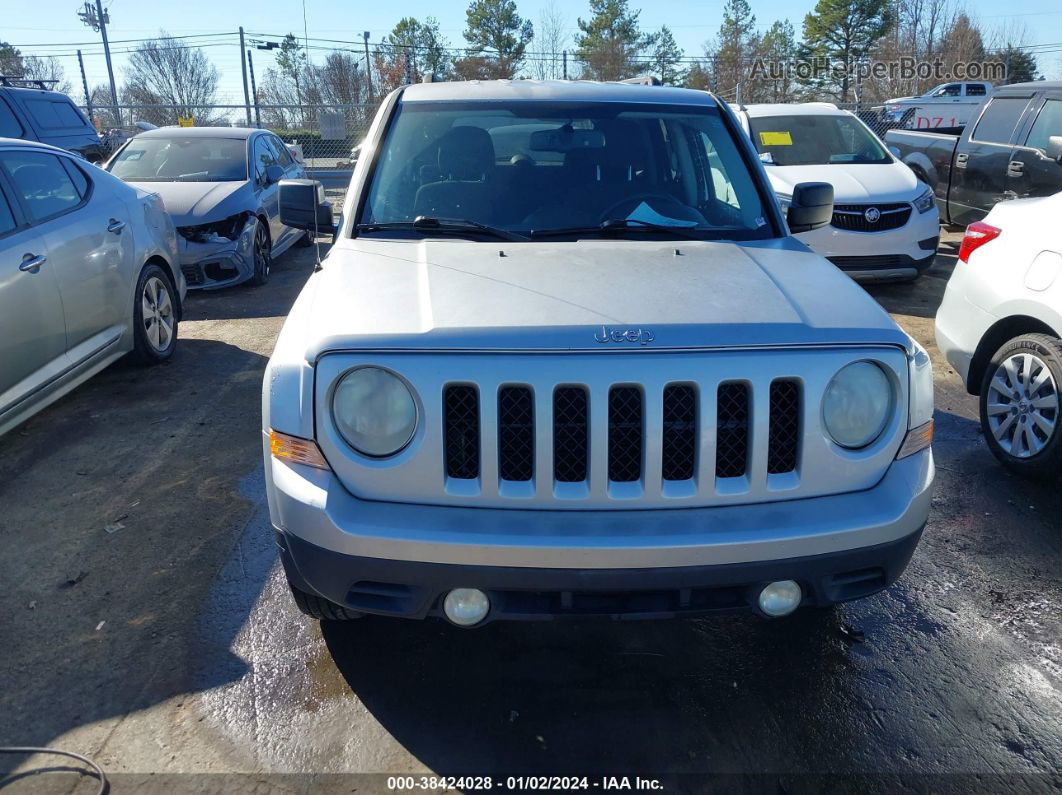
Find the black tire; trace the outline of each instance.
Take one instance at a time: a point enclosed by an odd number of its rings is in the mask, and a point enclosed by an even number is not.
[[[311,231],[307,231],[304,235],[300,237],[296,244],[299,247],[310,247],[314,245],[315,239]]]
[[[1046,334],[1026,334],[1008,341],[997,350],[986,367],[981,386],[979,401],[982,430],[991,451],[1008,470],[1023,477],[1045,480],[1057,480],[1062,474],[1062,362],[1062,341]],[[1029,371],[1025,371],[1024,358],[1021,364],[1015,364],[1015,376],[1019,386],[1025,385],[1021,392],[1013,391],[1014,384],[1004,366],[1013,356],[1031,356]],[[1028,389],[1042,379],[1042,383],[1030,393]],[[1008,395],[1001,391],[1003,385],[1012,390]],[[990,403],[994,408],[993,413],[989,414]],[[1001,410],[1002,406],[1010,406],[1009,410]],[[1014,418],[1004,427],[1008,417]],[[997,373],[1002,380],[996,381]]]
[[[253,275],[249,282],[255,286],[262,286],[268,282],[271,268],[271,243],[266,225],[259,219],[254,219],[257,226],[254,240],[252,254],[254,261]]]
[[[134,341],[133,358],[142,365],[154,365],[169,360],[174,355],[178,334],[177,294],[169,274],[159,265],[150,262],[141,270],[134,295],[133,320]],[[148,310],[153,314],[144,318]],[[168,327],[168,340],[165,334]]]
[[[323,621],[346,621],[360,618],[365,614],[347,609],[330,601],[316,595],[307,593],[288,583],[297,606],[302,613],[312,618]]]

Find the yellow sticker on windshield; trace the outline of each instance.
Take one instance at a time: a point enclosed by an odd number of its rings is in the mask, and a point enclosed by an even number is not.
[[[776,132],[765,132],[759,132],[761,145],[766,146],[788,146],[792,145],[792,140],[790,132],[786,131]]]

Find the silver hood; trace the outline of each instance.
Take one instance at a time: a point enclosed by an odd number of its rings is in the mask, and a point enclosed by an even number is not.
[[[324,352],[342,350],[481,350],[618,351],[790,345],[889,344],[909,348],[909,339],[862,288],[794,238],[759,243],[602,241],[523,243],[494,243],[459,240],[391,241],[352,239],[339,240],[300,298],[297,314],[311,363]],[[614,332],[635,332],[616,341]]]
[[[131,182],[135,187],[160,195],[176,226],[188,226],[214,222],[243,211],[253,209],[254,198],[249,181],[225,181],[218,182]]]

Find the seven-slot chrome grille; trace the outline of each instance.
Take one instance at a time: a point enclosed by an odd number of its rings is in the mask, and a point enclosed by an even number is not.
[[[610,483],[634,483],[649,475],[668,481],[685,481],[696,477],[698,424],[696,388],[688,384],[667,384],[662,391],[663,414],[659,429],[646,427],[643,388],[637,385],[616,385],[608,389],[606,435],[607,477]],[[553,477],[557,483],[582,483],[589,478],[591,449],[591,423],[588,388],[578,385],[561,385],[552,392]],[[497,391],[498,480],[514,482],[532,481],[534,475],[535,449],[535,422],[533,393],[530,385],[507,385]],[[444,388],[443,407],[446,472],[449,478],[472,479],[480,477],[480,396],[474,387],[457,383]],[[749,469],[750,391],[746,382],[728,382],[718,385],[714,426],[717,441],[714,472],[716,478],[741,478]],[[770,383],[768,473],[774,475],[796,471],[799,461],[801,398],[796,381],[780,378]],[[646,473],[644,455],[646,433],[660,433],[662,441],[660,470]]]

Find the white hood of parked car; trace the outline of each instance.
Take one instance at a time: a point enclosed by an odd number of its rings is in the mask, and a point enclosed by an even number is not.
[[[130,183],[143,190],[159,194],[163,199],[167,210],[173,219],[176,226],[188,226],[217,221],[244,210],[253,209],[249,206],[243,206],[235,195],[242,189],[249,189],[249,183],[245,181],[201,182],[134,182]]]
[[[308,361],[329,350],[374,349],[491,350],[600,350],[879,343],[907,346],[909,341],[873,299],[835,267],[792,238],[745,245],[695,241],[606,241],[515,243],[454,240],[390,241],[364,239],[340,240],[310,282],[289,322],[302,325]],[[633,332],[621,340],[607,339],[612,331]]]
[[[773,190],[778,194],[791,195],[794,185],[803,182],[828,181],[834,188],[834,199],[836,204],[866,203],[870,202],[885,203],[911,201],[921,192],[917,178],[907,166],[897,161],[887,164],[841,164],[802,166],[765,166]]]

